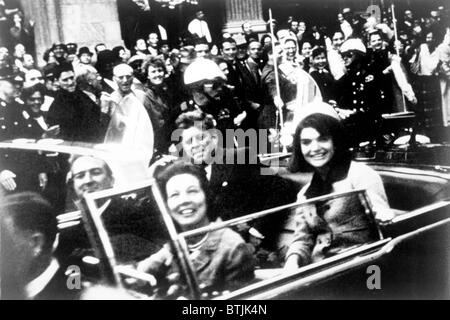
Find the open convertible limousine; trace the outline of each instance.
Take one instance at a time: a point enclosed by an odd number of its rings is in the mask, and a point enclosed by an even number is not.
[[[448,167],[421,166],[368,162],[381,176],[387,193],[389,202],[396,215],[394,219],[382,224],[376,223],[365,190],[358,190],[325,196],[249,214],[232,220],[220,221],[203,228],[182,233],[178,232],[171,219],[157,185],[149,177],[145,167],[112,157],[110,152],[99,149],[90,149],[64,145],[25,143],[0,143],[0,149],[4,151],[10,149],[49,154],[72,154],[89,153],[102,158],[111,166],[114,176],[118,177],[114,188],[87,194],[84,199],[84,210],[61,213],[58,217],[59,227],[61,235],[83,221],[91,246],[69,262],[80,265],[84,282],[97,282],[127,290],[134,297],[146,299],[321,299],[383,299],[450,298],[450,172]],[[351,248],[288,273],[284,271],[280,260],[272,259],[274,251],[266,250],[250,236],[244,237],[256,258],[255,277],[240,287],[216,291],[198,282],[185,239],[224,228],[231,228],[237,231],[246,230],[259,221],[275,216],[280,219],[289,219],[294,209],[306,206],[321,206],[330,201],[339,200],[345,201],[347,197],[357,198],[365,213],[372,219],[378,236],[376,241]],[[165,244],[170,245],[179,274],[176,278],[162,278],[157,275],[140,272],[136,267],[138,262],[157,252]],[[111,203],[120,203],[133,210],[125,223],[130,223],[129,228],[123,228],[119,231],[102,219],[102,209]]]

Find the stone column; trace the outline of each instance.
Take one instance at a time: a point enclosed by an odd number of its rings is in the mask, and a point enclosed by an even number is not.
[[[35,39],[37,56],[39,63],[42,63],[42,55],[46,49],[50,47],[53,43],[60,42],[66,43],[71,42],[77,43],[79,47],[84,46],[88,46],[92,50],[96,43],[105,43],[109,48],[123,43],[121,37],[121,33],[116,0],[35,0],[31,1],[27,0],[21,0],[26,16],[35,22],[34,28],[35,32]]]
[[[251,23],[254,32],[266,32],[266,24],[263,19],[262,4],[262,0],[225,0],[226,12],[226,22],[222,32],[228,32],[232,34],[238,33],[242,32],[241,26],[243,22],[248,21]]]

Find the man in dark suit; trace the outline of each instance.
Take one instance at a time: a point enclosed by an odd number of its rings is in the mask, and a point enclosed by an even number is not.
[[[213,117],[200,111],[192,111],[181,114],[176,122],[178,129],[177,134],[181,141],[177,148],[182,154],[178,155],[196,164],[204,166],[213,196],[213,209],[218,211],[218,215],[224,220],[235,218],[266,209],[294,202],[299,187],[278,176],[261,174],[263,167],[259,162],[254,148],[250,149],[225,149],[220,146],[225,144],[225,139],[220,139],[220,132],[216,130]],[[269,239],[270,230],[275,230],[273,223],[280,223],[273,215],[254,224],[254,226]]]
[[[234,87],[235,94],[238,98],[242,98],[243,90],[240,76],[238,68],[239,62],[237,58],[237,54],[238,50],[236,41],[232,38],[227,38],[222,41],[222,56],[226,61],[228,65],[228,70],[229,72],[227,76],[227,82]]]
[[[239,62],[238,69],[243,89],[244,104],[246,107],[247,116],[242,126],[244,128],[257,128],[257,120],[262,104],[262,99],[263,95],[261,81],[262,59],[261,61],[262,52],[261,43],[255,39],[251,39],[247,48],[247,57]]]
[[[26,192],[8,196],[4,198],[0,207],[1,241],[1,289],[2,299],[62,300],[76,299],[81,292],[81,281],[70,281],[71,274],[65,275],[66,269],[62,267],[53,255],[53,250],[57,232],[57,224],[54,211],[48,202],[35,193]]]
[[[104,126],[101,121],[101,112],[100,107],[85,94],[76,87],[75,76],[73,68],[70,64],[60,64],[55,71],[55,78],[58,80],[60,87],[50,108],[47,117],[48,124],[51,126],[56,125],[60,125],[60,138],[71,141],[94,142],[99,142],[103,140]]]

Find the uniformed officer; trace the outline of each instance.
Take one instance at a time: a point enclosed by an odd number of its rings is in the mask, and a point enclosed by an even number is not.
[[[380,126],[381,118],[381,104],[380,79],[378,75],[370,72],[367,67],[365,58],[366,52],[366,48],[360,39],[354,38],[344,42],[341,47],[341,51],[347,71],[347,73],[337,81],[337,90],[340,94],[337,100],[338,106],[337,110],[344,121],[352,138],[351,144],[356,146],[359,142],[366,141],[372,142],[377,137]]]
[[[235,102],[231,96],[225,85],[227,78],[216,63],[207,59],[198,59],[188,66],[184,74],[184,81],[191,93],[192,99],[181,104],[181,110],[184,111],[200,110],[213,116],[217,123],[217,128],[224,133],[226,129],[233,129],[238,122],[243,121],[237,116],[245,117],[245,114],[241,113],[240,107]]]
[[[0,149],[0,192],[9,192],[25,190],[34,190],[38,191],[40,188],[44,187],[47,179],[45,174],[43,164],[40,158],[37,154],[30,152],[6,152]],[[17,91],[14,81],[16,75],[11,68],[2,68],[0,71],[0,141],[9,140],[27,137],[28,123],[24,115],[24,107],[16,97]]]
[[[5,67],[0,70],[0,141],[16,138],[16,137],[20,136],[21,129],[20,125],[22,124],[21,119],[21,111],[23,106],[15,99],[16,95],[16,89],[14,81],[15,75],[12,68]]]

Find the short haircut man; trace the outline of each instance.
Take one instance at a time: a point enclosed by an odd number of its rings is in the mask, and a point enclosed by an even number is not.
[[[321,54],[324,54],[326,58],[326,49],[324,47],[318,46],[320,47],[315,47],[311,52],[311,56],[313,59]]]
[[[210,48],[208,42],[207,43],[206,39],[196,39],[195,43],[194,44],[194,49],[196,53],[196,56],[197,58],[206,57],[208,56],[210,52]]]
[[[118,86],[118,90],[120,94],[125,95],[131,92],[132,88],[133,78],[133,73],[134,71],[132,67],[124,63],[123,63],[114,67],[113,72],[113,79],[116,83]]]
[[[258,58],[259,59],[260,59],[262,54],[262,46],[260,42],[255,39],[251,39],[248,44],[247,51],[247,53],[256,63]]]
[[[96,53],[97,54],[101,52],[102,51],[106,50],[106,45],[104,43],[100,43],[94,46],[96,47],[94,48]]]
[[[214,160],[214,156],[217,149],[217,132],[214,130],[215,126],[215,121],[212,116],[197,110],[186,112],[180,115],[176,121],[177,128],[181,130],[181,143],[183,155],[196,164],[210,165]]]
[[[38,83],[44,84],[45,83],[44,78],[42,72],[36,69],[30,69],[29,71],[25,72],[24,77],[25,79],[24,84],[24,88],[32,87],[33,86]]]
[[[74,68],[73,68],[72,64],[68,63],[62,63],[55,67],[53,74],[55,79],[59,79],[62,73],[67,72],[74,72]]]
[[[237,150],[233,148],[225,149],[221,147],[222,143],[218,134],[215,121],[211,115],[196,110],[181,114],[176,121],[177,128],[181,131],[181,144],[184,158],[193,163],[204,167],[209,181],[211,192],[214,196],[214,208],[219,208],[221,217],[225,220],[235,218],[242,215],[283,204],[290,203],[295,200],[297,191],[289,185],[289,188],[285,188],[282,182],[275,183],[274,180],[280,180],[280,177],[260,175],[260,166],[254,158],[250,159],[251,155],[244,149]],[[257,186],[264,186],[263,189]]]
[[[228,61],[234,61],[236,57],[237,53],[237,44],[235,39],[231,38],[227,38],[222,40],[222,54],[224,58]]]
[[[236,44],[236,40],[234,38],[230,37],[228,38],[224,38],[222,41],[222,46],[223,48],[223,44],[228,43],[232,44]]]
[[[114,179],[112,171],[108,164],[104,160],[91,156],[76,156],[71,159],[70,180],[73,185],[75,193],[80,200],[85,193],[89,193],[112,188],[114,184]]]
[[[215,121],[212,116],[197,110],[194,111],[191,111],[183,113],[177,118],[176,123],[178,129],[187,129],[191,127],[200,125],[203,130],[215,129]]]
[[[36,193],[28,192],[24,192],[8,196],[6,196],[2,205],[2,213],[5,219],[10,219],[14,224],[15,230],[21,232],[39,232],[44,236],[44,240],[42,244],[44,250],[51,250],[54,241],[56,237],[57,227],[55,213],[49,203]]]
[[[153,47],[156,48],[158,45],[159,41],[159,37],[157,33],[155,32],[150,32],[148,36],[148,44]]]
[[[0,207],[0,222],[2,230],[1,273],[2,271],[2,292],[6,297],[10,295],[18,295],[13,298],[32,298],[26,288],[28,283],[43,273],[49,266],[52,259],[53,247],[57,232],[57,224],[54,210],[49,203],[36,193],[26,192],[3,197]]]

